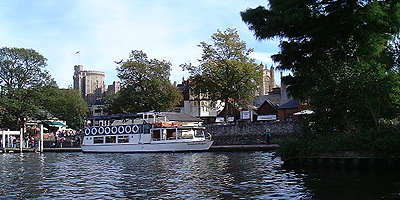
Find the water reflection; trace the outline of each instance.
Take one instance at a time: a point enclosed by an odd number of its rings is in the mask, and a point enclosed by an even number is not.
[[[0,176],[1,180],[0,199],[118,199],[122,198],[137,199],[330,199],[367,199],[371,196],[381,198],[398,198],[400,183],[397,174],[366,174],[342,172],[310,172],[282,169],[280,158],[274,158],[273,153],[265,152],[228,153],[222,152],[209,152],[205,153],[171,153],[149,154],[84,154],[80,153],[12,154],[0,154]]]

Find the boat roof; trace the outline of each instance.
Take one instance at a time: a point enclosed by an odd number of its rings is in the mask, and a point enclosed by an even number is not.
[[[171,112],[161,112],[157,113],[153,112],[145,112],[140,113],[132,113],[116,114],[97,116],[91,116],[84,118],[87,120],[99,120],[118,119],[122,119],[133,118],[141,116],[144,114],[156,114],[159,116],[164,116],[166,117],[168,121],[190,122],[200,122],[204,121],[200,119],[192,116],[185,113]]]
[[[123,119],[135,117],[136,117],[140,115],[137,113],[126,113],[122,114],[113,114],[109,115],[95,116],[89,116],[84,119],[88,120],[98,120],[115,119]]]
[[[161,112],[162,115],[165,115],[168,121],[188,122],[201,122],[204,121],[200,119],[192,116],[188,114],[184,113],[172,112]]]

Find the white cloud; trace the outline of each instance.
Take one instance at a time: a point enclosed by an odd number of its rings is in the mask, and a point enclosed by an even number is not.
[[[263,62],[261,63],[266,64],[272,65],[274,63],[271,57],[274,53],[258,52],[254,52],[250,54],[250,57],[254,59],[259,62]]]

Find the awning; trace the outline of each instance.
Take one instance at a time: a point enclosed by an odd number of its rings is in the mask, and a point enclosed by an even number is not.
[[[57,127],[66,127],[66,125],[60,122],[56,121],[50,122],[52,121],[47,121],[45,122],[48,126]]]

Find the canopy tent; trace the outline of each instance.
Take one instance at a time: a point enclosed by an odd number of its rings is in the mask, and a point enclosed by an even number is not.
[[[58,127],[66,127],[66,125],[58,121],[46,121],[45,124],[49,125],[47,126]]]

